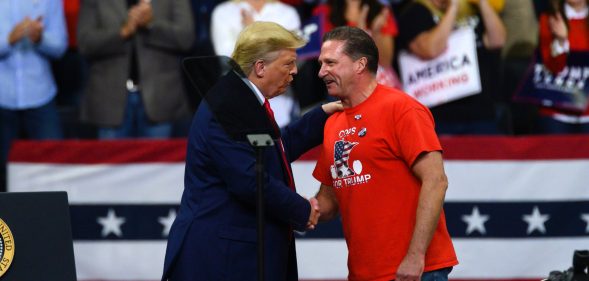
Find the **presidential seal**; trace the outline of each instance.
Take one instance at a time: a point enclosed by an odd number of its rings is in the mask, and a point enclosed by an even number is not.
[[[0,218],[0,279],[6,273],[10,266],[13,260],[15,248],[13,236],[11,231],[8,225]]]

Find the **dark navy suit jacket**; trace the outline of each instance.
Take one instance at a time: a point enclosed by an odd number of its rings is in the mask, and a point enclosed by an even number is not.
[[[202,102],[195,115],[189,137],[186,160],[185,185],[179,212],[169,234],[162,280],[257,280],[256,183],[254,150],[248,143],[232,140],[217,121],[207,102]],[[296,256],[292,229],[304,230],[310,214],[310,206],[307,200],[290,189],[278,146],[265,148],[265,242],[265,280],[297,280]],[[322,142],[324,124],[328,116],[318,107],[284,129],[281,135],[289,163],[295,160],[305,152]],[[239,91],[246,95],[254,95],[241,79],[234,75],[226,75],[219,81],[209,94],[225,91]]]

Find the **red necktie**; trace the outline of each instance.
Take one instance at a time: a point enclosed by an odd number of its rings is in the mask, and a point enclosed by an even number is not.
[[[264,106],[265,109],[269,117],[270,117],[274,127],[274,129],[278,137],[278,142],[284,167],[288,176],[288,183],[290,188],[294,191],[295,189],[294,181],[292,173],[286,157],[285,150],[280,136],[280,132],[277,124],[274,117],[274,114],[270,106],[268,99],[265,99]]]

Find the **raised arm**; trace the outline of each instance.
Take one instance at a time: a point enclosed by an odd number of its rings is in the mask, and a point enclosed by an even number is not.
[[[505,44],[506,38],[506,30],[504,25],[498,15],[489,3],[488,0],[479,0],[479,8],[485,28],[485,33],[483,39],[484,46],[488,49],[494,49],[501,48]]]
[[[387,24],[392,24],[391,11],[387,7],[383,7],[381,11],[377,17],[373,21],[370,27],[370,31],[379,51],[379,64],[385,66],[390,67],[392,61],[394,50],[394,39],[391,35],[382,32],[383,27]]]
[[[445,14],[435,28],[431,29],[420,34],[409,43],[409,50],[418,57],[428,60],[436,57],[443,53],[447,47],[448,38],[452,32],[456,19],[458,7],[458,0],[451,0]]]

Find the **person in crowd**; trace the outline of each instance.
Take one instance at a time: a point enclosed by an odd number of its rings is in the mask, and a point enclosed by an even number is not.
[[[231,56],[240,32],[247,26],[255,21],[268,21],[277,23],[289,30],[294,31],[299,30],[301,25],[299,16],[294,8],[278,1],[270,0],[232,0],[219,4],[213,11],[211,21],[211,35],[213,42],[216,55]]]
[[[364,30],[373,37],[377,45],[379,52],[379,68],[377,72],[377,81],[382,84],[401,89],[402,86],[395,71],[393,70],[392,65],[394,50],[394,38],[398,32],[396,24],[391,9],[377,0],[328,0],[326,3],[318,5],[314,11],[314,15],[322,17],[323,26],[323,34],[338,26],[355,26]]]
[[[267,120],[277,135],[276,146],[264,150],[264,208],[267,212],[264,218],[265,280],[297,280],[297,266],[293,230],[313,229],[318,219],[318,208],[316,199],[308,200],[297,194],[290,164],[305,152],[321,143],[323,127],[329,114],[342,109],[340,104],[336,102],[325,104],[309,112],[280,131],[275,121],[268,100],[283,94],[297,72],[296,59],[296,49],[306,44],[302,38],[278,24],[270,22],[256,22],[249,25],[240,33],[232,57],[239,67],[239,71],[230,71],[219,79],[207,94],[214,102],[207,98],[202,102],[196,112],[189,136],[186,162],[185,185],[179,212],[169,234],[162,280],[257,280],[256,205],[256,159],[253,146],[243,141],[233,140],[227,128],[238,127],[241,131],[249,122],[257,124]]]
[[[321,66],[319,76],[326,84],[329,95],[341,100],[345,111],[335,113],[326,121],[322,150],[313,174],[321,185],[316,197],[319,203],[321,221],[333,219],[339,211],[348,248],[348,280],[446,280],[453,266],[458,263],[450,237],[446,227],[443,205],[448,182],[443,168],[442,148],[434,129],[434,120],[428,109],[404,92],[377,83],[378,51],[374,42],[363,30],[353,27],[337,27],[324,36],[319,59]]]
[[[64,55],[58,60],[52,63],[52,70],[56,81],[57,89],[56,103],[62,123],[64,138],[96,138],[96,131],[90,126],[85,126],[80,123],[79,116],[79,110],[80,100],[87,76],[88,69],[84,59],[78,50],[77,41],[77,27],[80,4],[80,0],[63,0],[64,12],[68,37],[68,47]]]
[[[233,50],[239,34],[244,28],[253,22],[258,21],[268,21],[277,23],[289,30],[294,31],[298,31],[301,26],[300,18],[295,8],[287,4],[274,0],[230,0],[216,6],[213,12],[211,20],[211,35],[214,48],[217,55],[226,56],[230,56]],[[296,103],[292,90],[289,88],[287,93],[271,100],[270,104],[275,113],[275,117],[279,126],[283,127],[289,123],[299,115],[299,108]]]
[[[0,146],[0,190],[5,188],[5,165],[11,144],[14,139],[26,137],[33,139],[60,139],[63,135],[58,113],[54,100],[57,92],[55,82],[51,70],[50,61],[62,57],[67,47],[67,36],[64,17],[63,5],[61,0],[40,1],[30,1],[10,0],[2,3],[3,9],[0,9],[0,86]]]
[[[81,111],[81,120],[98,126],[98,137],[102,139],[110,139],[131,137],[168,138],[172,131],[172,122],[188,114],[189,108],[181,73],[180,58],[184,51],[191,49],[195,35],[189,0],[167,1],[132,0],[124,1],[112,0],[88,0],[81,3],[78,27],[78,44],[80,52],[87,59],[89,66],[89,74],[87,88],[82,98]]]
[[[477,55],[482,91],[476,94],[430,108],[436,122],[436,131],[440,134],[495,134],[499,133],[493,97],[498,92],[500,63],[500,50],[505,41],[506,35],[505,27],[498,15],[489,2],[491,0],[469,0],[469,5],[475,5],[477,9],[475,14],[458,17],[459,5],[461,0],[417,0],[407,6],[406,10],[401,14],[399,22],[400,30],[398,41],[399,48],[403,49],[424,60],[431,60],[441,55],[446,50],[448,39],[455,27],[473,27],[476,37]]]
[[[211,29],[212,13],[217,5],[225,2],[225,0],[191,0],[191,4],[194,17],[196,36],[193,53],[198,56],[211,56],[215,55],[215,51],[213,47]]]
[[[534,2],[540,1],[526,0],[519,1],[506,1],[502,12],[500,15],[506,29],[506,41],[502,50],[502,89],[498,97],[500,113],[500,122],[504,127],[504,131],[513,135],[529,134],[533,132],[535,126],[537,114],[537,106],[523,103],[512,102],[512,97],[519,87],[520,83],[525,77],[528,68],[534,57],[536,49],[538,45],[538,23],[534,8]]]
[[[566,67],[569,52],[577,52],[589,54],[589,1],[585,0],[558,0],[552,2],[551,8],[540,16],[539,22],[540,34],[540,48],[543,64],[555,75],[562,71]],[[546,107],[540,108],[540,116],[538,122],[538,128],[541,133],[549,134],[578,133],[589,133],[589,105],[584,112],[577,113]]]

